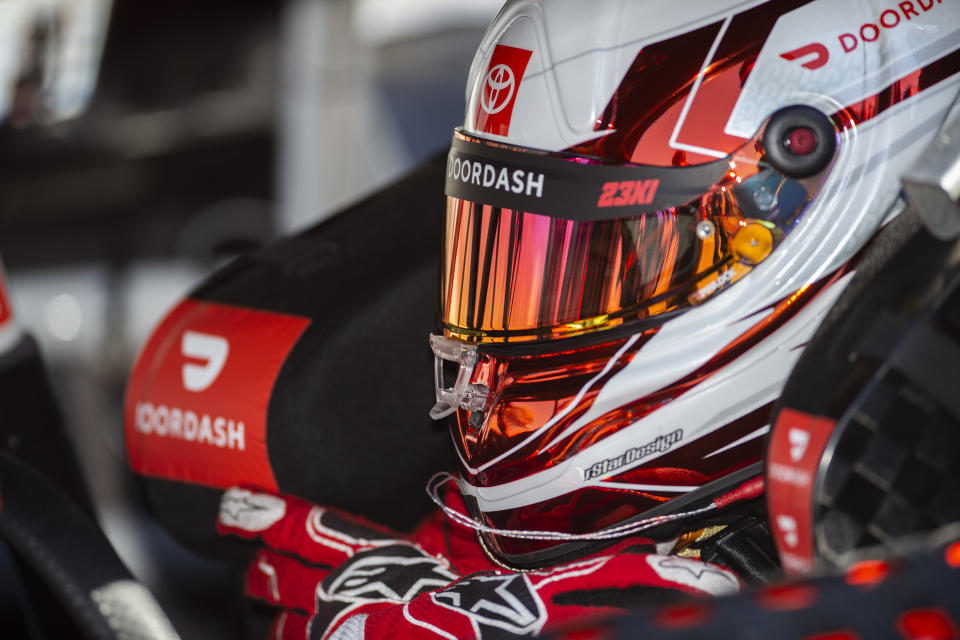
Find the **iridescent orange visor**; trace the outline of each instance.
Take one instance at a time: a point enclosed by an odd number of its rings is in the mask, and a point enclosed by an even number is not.
[[[448,156],[441,303],[441,316],[445,336],[469,342],[513,342],[565,337],[617,326],[626,322],[678,310],[701,302],[738,279],[767,257],[792,230],[823,183],[835,157],[836,135],[832,127],[828,130],[830,159],[812,175],[791,178],[773,167],[763,146],[763,129],[736,152],[716,162],[690,167],[660,167],[603,163],[597,159],[563,153],[534,151],[479,139],[457,130]],[[805,138],[794,127],[782,144]]]

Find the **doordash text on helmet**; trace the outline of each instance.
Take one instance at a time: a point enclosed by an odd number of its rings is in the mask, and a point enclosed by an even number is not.
[[[506,167],[497,168],[493,165],[476,160],[469,160],[451,154],[447,163],[447,177],[467,184],[515,193],[538,198],[542,198],[545,177],[543,173],[536,173],[515,168],[512,172]]]

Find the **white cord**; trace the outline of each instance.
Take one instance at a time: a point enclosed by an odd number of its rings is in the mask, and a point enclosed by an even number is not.
[[[576,533],[554,531],[520,530],[502,529],[489,526],[446,505],[440,494],[440,488],[450,480],[456,480],[455,476],[447,472],[442,472],[434,475],[427,483],[426,490],[428,495],[450,519],[473,530],[505,537],[538,540],[572,541],[579,540],[605,540],[628,536],[660,524],[703,514],[718,508],[712,503],[704,507],[689,511],[657,516],[631,522],[594,532]]]

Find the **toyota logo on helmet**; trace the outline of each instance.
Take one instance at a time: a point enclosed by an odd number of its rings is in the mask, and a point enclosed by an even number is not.
[[[499,64],[489,70],[485,78],[485,86],[480,98],[481,108],[490,115],[498,113],[504,109],[513,97],[515,82],[512,70],[505,64]]]
[[[489,60],[473,105],[476,113],[473,121],[475,129],[487,133],[502,136],[508,135],[513,111],[522,78],[532,54],[532,50],[501,44],[495,46]]]
[[[960,13],[936,4],[924,15],[940,28],[897,39],[895,30],[878,32],[886,57],[830,55],[830,74],[791,61],[813,40],[825,42],[840,16],[854,28],[875,18],[875,2],[773,0],[745,9],[734,0],[669,12],[653,2],[533,3],[509,1],[487,31],[470,73],[465,124],[455,132],[448,161],[439,329],[429,340],[436,358],[436,403],[430,415],[448,419],[459,463],[455,481],[471,512],[451,516],[479,531],[484,544],[500,561],[516,567],[542,567],[629,532],[708,509],[717,497],[758,474],[773,404],[805,343],[856,267],[856,254],[897,208],[900,172],[936,133],[960,87],[959,40],[937,34],[960,32]]]

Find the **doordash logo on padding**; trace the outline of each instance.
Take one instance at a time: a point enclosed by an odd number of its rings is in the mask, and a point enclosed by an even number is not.
[[[156,329],[142,351],[128,384],[125,417],[128,456],[131,468],[140,474],[222,488],[237,484],[250,484],[267,489],[277,488],[266,443],[267,418],[274,387],[287,356],[310,323],[308,318],[188,298],[171,311]]]
[[[172,406],[164,403],[138,402],[136,406],[136,428],[141,433],[210,445],[215,447],[242,450],[246,448],[245,423],[240,419],[232,419],[202,411]],[[181,366],[181,377],[184,389],[196,393],[204,391],[212,385],[223,369],[229,354],[229,342],[221,336],[188,330],[183,333],[181,339],[181,353],[185,358],[202,361],[202,365],[188,361]]]
[[[181,353],[186,358],[202,360],[203,364],[188,362],[182,366],[182,379],[184,388],[189,391],[200,392],[210,387],[217,378],[225,365],[229,352],[229,344],[227,340],[220,336],[192,331],[185,331],[182,336],[181,343]]]

